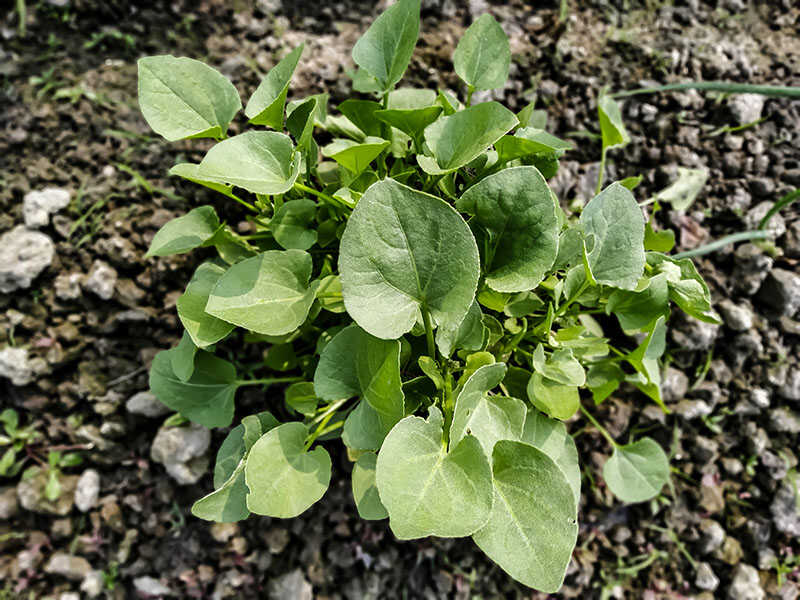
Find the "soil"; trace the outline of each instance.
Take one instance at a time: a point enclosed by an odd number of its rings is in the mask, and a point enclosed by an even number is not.
[[[150,448],[163,420],[129,412],[126,401],[148,388],[146,367],[155,353],[180,339],[175,303],[202,254],[147,260],[143,256],[157,227],[194,206],[212,202],[230,224],[244,220],[242,211],[206,190],[167,177],[167,169],[180,160],[200,160],[206,142],[166,143],[150,131],[137,110],[135,61],[139,56],[170,53],[206,60],[233,80],[245,99],[284,52],[303,40],[308,44],[289,97],[329,91],[333,106],[349,94],[350,47],[383,6],[349,0],[304,2],[274,0],[128,3],[121,0],[52,0],[28,3],[25,38],[19,36],[14,2],[3,5],[0,26],[0,236],[23,222],[23,196],[51,186],[69,191],[72,201],[42,229],[55,243],[55,259],[30,287],[0,296],[0,347],[26,348],[35,380],[22,386],[0,376],[0,409],[14,408],[40,435],[27,451],[27,467],[57,448],[77,450],[83,464],[64,468],[62,515],[52,506],[19,507],[20,477],[0,478],[0,598],[148,597],[225,598],[544,598],[511,580],[467,540],[438,540],[396,541],[385,523],[359,521],[350,495],[347,457],[336,454],[331,489],[319,503],[294,521],[260,518],[233,525],[213,525],[190,516],[189,506],[212,488],[210,473],[191,485],[180,485],[150,458]],[[797,273],[800,256],[798,209],[790,207],[771,223],[777,236],[772,244],[731,246],[697,260],[726,324],[713,328],[674,318],[664,391],[672,411],[667,416],[631,389],[616,394],[596,411],[618,440],[645,430],[670,450],[674,472],[671,485],[652,503],[625,506],[614,500],[598,474],[609,451],[604,439],[577,417],[571,424],[585,468],[578,544],[560,598],[796,598],[800,592],[800,519],[797,512],[797,444],[800,427],[800,324],[779,299],[783,272]],[[488,9],[512,38],[513,64],[507,87],[489,95],[518,110],[535,96],[549,116],[548,131],[575,142],[552,185],[565,205],[591,198],[600,156],[595,101],[603,86],[617,91],[650,83],[701,79],[800,86],[800,7],[791,0],[749,3],[742,0],[601,0],[557,2],[423,0],[422,34],[405,83],[459,90],[449,57],[471,19]],[[769,204],[800,184],[800,101],[769,99],[754,114],[721,94],[686,92],[632,97],[622,109],[633,142],[609,155],[609,177],[644,176],[636,196],[644,200],[673,180],[678,166],[708,168],[711,175],[699,199],[687,212],[661,211],[660,226],[676,230],[680,251],[753,226]],[[77,507],[67,488],[90,469],[100,474],[99,499]],[[265,399],[255,391],[239,394],[239,411],[264,405]],[[82,284],[72,298],[62,290],[70,276]],[[744,113],[758,123],[737,130]],[[226,432],[214,431],[211,447],[214,451]]]

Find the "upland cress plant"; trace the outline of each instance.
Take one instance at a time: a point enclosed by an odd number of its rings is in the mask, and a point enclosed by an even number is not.
[[[214,491],[194,503],[192,514],[212,521],[238,521],[253,513],[283,518],[298,516],[323,496],[331,478],[331,457],[322,442],[341,438],[352,461],[352,489],[357,511],[363,519],[387,519],[399,539],[468,536],[515,580],[548,593],[559,589],[577,539],[581,478],[576,447],[563,422],[580,410],[604,434],[613,451],[602,472],[607,486],[624,502],[640,502],[656,497],[670,477],[667,455],[648,436],[618,444],[581,403],[581,387],[599,404],[626,381],[660,404],[660,365],[671,302],[696,319],[715,322],[707,287],[689,259],[671,259],[672,232],[656,231],[631,193],[640,177],[599,187],[596,197],[568,217],[548,185],[570,144],[546,132],[546,113],[530,105],[515,114],[496,101],[472,104],[473,92],[501,87],[507,79],[511,54],[507,37],[492,16],[482,15],[465,32],[453,56],[455,71],[467,86],[463,101],[447,91],[398,87],[418,38],[420,0],[399,0],[380,15],[353,48],[353,88],[362,95],[338,104],[338,114],[329,114],[326,93],[286,102],[290,80],[303,51],[302,44],[286,55],[265,77],[243,109],[254,129],[228,138],[228,126],[241,108],[239,93],[223,75],[195,59],[156,55],[139,60],[139,102],[149,126],[168,140],[212,138],[218,141],[198,164],[177,163],[169,172],[214,190],[247,209],[254,233],[242,236],[220,221],[213,206],[201,206],[161,227],[147,254],[158,257],[214,246],[218,256],[199,265],[176,306],[186,332],[178,346],[155,356],[149,377],[153,394],[184,418],[210,428],[231,426],[238,387],[283,385],[284,402],[265,392],[263,412],[243,417],[221,444],[214,470]],[[616,101],[603,95],[598,107],[604,167],[606,152],[629,141]],[[262,378],[240,377],[235,364],[214,354],[218,344],[233,353],[244,343],[267,345]]]

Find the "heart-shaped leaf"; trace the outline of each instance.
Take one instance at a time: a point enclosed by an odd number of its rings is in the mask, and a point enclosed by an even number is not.
[[[360,517],[366,520],[378,520],[386,518],[388,514],[380,499],[375,481],[377,455],[373,453],[367,453],[360,456],[353,467],[352,476],[352,490],[357,509]]]
[[[178,315],[186,331],[196,346],[203,348],[216,343],[223,339],[233,330],[234,326],[205,312],[209,296],[212,290],[226,271],[223,267],[211,262],[207,262],[200,265],[195,272],[184,293],[176,302]]]
[[[280,131],[283,127],[283,119],[286,96],[291,79],[304,48],[304,44],[300,44],[290,52],[268,72],[251,97],[245,109],[245,114],[253,124],[264,125]]]
[[[473,351],[480,350],[483,346],[484,340],[487,334],[486,328],[483,324],[483,318],[478,301],[474,300],[461,323],[445,323],[437,329],[435,339],[437,347],[444,356],[449,357],[455,349],[462,349]]]
[[[357,175],[367,169],[372,161],[380,155],[389,144],[387,140],[374,137],[366,137],[363,142],[357,142],[345,139],[338,139],[322,148],[323,156],[334,159],[338,163],[350,171],[353,175]]]
[[[564,420],[569,418],[578,410],[580,400],[577,386],[560,383],[545,377],[538,372],[534,372],[528,384],[527,392],[530,400],[536,408],[554,418]]]
[[[210,206],[202,206],[194,209],[185,215],[174,219],[163,225],[155,235],[145,257],[156,256],[165,256],[185,253],[193,249],[206,245],[220,228],[220,223],[215,210]]]
[[[193,342],[191,338],[185,330],[179,343],[171,354],[171,360],[173,372],[181,381],[186,382],[189,380],[194,372],[194,363],[198,348]]]
[[[508,77],[511,54],[508,38],[502,28],[492,16],[487,13],[480,16],[464,33],[456,48],[453,57],[454,68],[459,77],[469,85],[478,90],[487,90],[503,87]]]
[[[669,479],[669,465],[667,457],[657,442],[650,438],[643,438],[631,444],[615,447],[613,454],[605,463],[603,471],[603,477],[610,489],[620,500],[631,503],[649,500],[659,494],[663,486]]]
[[[277,242],[285,249],[293,249],[306,250],[313,246],[317,239],[317,231],[312,227],[316,214],[316,203],[309,199],[301,199],[286,202],[276,210],[274,215],[270,222],[270,228]]]
[[[630,331],[642,329],[646,327],[658,317],[669,313],[669,295],[666,275],[660,274],[646,280],[644,289],[640,286],[636,291],[616,290],[609,296],[606,306],[606,314],[614,313],[617,317],[623,330]]]
[[[524,427],[520,440],[535,447],[549,456],[563,472],[574,494],[576,507],[580,500],[581,476],[578,454],[574,439],[568,434],[565,424],[559,421],[548,417],[536,410],[528,409]]]

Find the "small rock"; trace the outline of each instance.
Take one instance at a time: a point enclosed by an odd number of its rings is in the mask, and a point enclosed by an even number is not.
[[[683,399],[675,406],[674,410],[676,414],[686,420],[692,420],[701,417],[710,415],[712,413],[712,409],[704,400],[695,400]]]
[[[741,126],[758,120],[761,116],[765,101],[765,97],[757,94],[738,94],[731,97],[729,101],[729,106],[732,114]]]
[[[728,591],[728,598],[731,600],[763,600],[765,597],[765,593],[761,586],[759,578],[758,571],[752,566],[740,562],[734,570],[732,577],[732,581]]]
[[[67,301],[79,299],[82,293],[81,286],[85,277],[80,273],[61,273],[56,278],[53,284],[54,291],[57,298]]]
[[[290,598],[294,600],[313,600],[313,589],[311,585],[305,578],[302,571],[298,568],[291,572],[274,579],[269,582],[269,596],[270,600],[282,600]]]
[[[222,522],[216,523],[216,522],[211,525],[211,535],[214,540],[221,543],[226,543],[233,537],[239,533],[239,527],[237,523],[228,523]]]
[[[714,462],[718,456],[719,452],[719,445],[716,441],[700,436],[699,436],[694,439],[694,443],[690,450],[692,455],[700,466]]]
[[[780,407],[770,411],[769,418],[769,423],[771,430],[782,433],[787,433],[795,435],[800,433],[800,415],[785,407]]]
[[[0,377],[4,377],[9,379],[14,386],[24,386],[33,382],[35,373],[28,355],[28,350],[24,348],[11,347],[7,347],[0,351]]]
[[[699,543],[699,551],[701,555],[709,554],[721,547],[726,537],[725,531],[719,523],[712,519],[704,519],[700,524],[701,537]]]
[[[744,433],[747,441],[746,446],[749,452],[756,455],[760,455],[770,446],[770,438],[764,429],[760,427],[756,427],[752,421],[745,425]]]
[[[735,261],[731,280],[735,289],[749,296],[755,294],[759,289],[772,268],[774,260],[768,256],[758,247],[751,243],[746,243],[738,247],[735,251]]]
[[[29,192],[24,196],[23,203],[23,214],[26,227],[33,229],[45,226],[49,223],[50,215],[64,208],[69,204],[70,198],[70,193],[65,190],[57,188],[47,188],[41,191],[33,191]]]
[[[102,571],[98,570],[94,570],[87,574],[81,584],[80,589],[82,591],[90,598],[95,598],[101,595],[105,587],[105,579]]]
[[[273,554],[280,554],[287,547],[289,540],[289,531],[282,527],[273,527],[266,533],[265,538],[269,551]]]
[[[137,592],[141,595],[147,598],[153,598],[163,596],[168,596],[173,594],[172,590],[153,577],[144,576],[142,577],[138,577],[133,580],[134,586]]]
[[[725,457],[721,459],[722,465],[726,472],[733,476],[737,476],[743,472],[744,468],[742,463],[739,459],[732,457]]]
[[[663,401],[667,403],[677,402],[683,398],[688,390],[689,380],[686,374],[682,371],[673,367],[668,367],[664,375],[661,386],[661,392]]]
[[[738,304],[726,298],[726,299],[718,303],[717,307],[722,316],[725,323],[729,328],[735,331],[745,331],[749,329],[753,326],[753,313],[745,304]]]
[[[794,401],[800,401],[800,368],[795,367],[787,373],[786,381],[778,388],[777,392],[779,396],[787,400]]]
[[[741,560],[744,554],[740,542],[735,538],[729,536],[725,538],[722,546],[716,555],[722,561],[732,566],[737,565]]]
[[[169,475],[181,485],[195,484],[204,474],[208,466],[209,461],[206,452],[210,444],[210,433],[208,429],[196,424],[192,424],[187,427],[173,427],[161,428],[157,434],[151,447],[151,459],[164,465]]]
[[[81,600],[80,598],[80,594],[76,592],[64,592],[59,596],[59,600]]]
[[[784,269],[772,269],[764,281],[758,293],[758,298],[766,304],[772,307],[782,315],[792,317],[800,307],[800,275]]]
[[[715,591],[719,584],[720,580],[715,574],[708,562],[702,562],[697,565],[695,584],[699,589],[710,591]]]
[[[75,495],[75,505],[80,511],[85,513],[92,509],[97,505],[100,488],[100,477],[97,471],[92,469],[88,469],[81,474],[78,480]]]
[[[784,479],[788,473],[789,467],[785,460],[776,454],[770,451],[765,451],[764,453],[760,458],[770,477],[776,481],[780,481]]]
[[[44,493],[48,478],[47,472],[42,471],[30,478],[21,480],[17,485],[17,495],[20,505],[26,510],[46,514],[52,514],[63,516],[69,513],[73,506],[75,493],[78,477],[73,475],[62,475],[58,478],[61,485],[61,492],[58,498],[54,501],[47,500]]]
[[[700,351],[705,351],[710,349],[713,345],[719,331],[719,325],[704,322],[679,315],[677,322],[676,328],[671,330],[672,336],[677,345],[689,350]]]
[[[31,231],[20,225],[0,236],[0,293],[10,293],[18,289],[29,288],[36,277],[51,264],[55,251],[55,247],[50,237],[37,231]]]
[[[786,481],[777,491],[770,507],[773,524],[778,531],[796,537],[800,536],[800,514],[798,511],[796,499],[797,495],[800,491],[791,482]]]
[[[56,552],[50,559],[45,567],[45,573],[60,575],[74,581],[82,581],[92,570],[90,563],[83,557],[71,555],[63,552]]]
[[[18,514],[19,506],[17,496],[16,488],[12,486],[0,488],[0,520],[9,520]]]
[[[770,397],[769,393],[766,389],[762,388],[753,388],[751,391],[751,402],[757,407],[763,409],[767,409],[770,405]]]
[[[746,215],[744,219],[748,229],[754,230],[758,228],[761,221],[772,208],[775,203],[770,201],[763,201],[752,208]],[[767,230],[776,238],[781,237],[786,231],[786,225],[784,217],[780,213],[776,213],[770,219]]]
[[[105,262],[100,260],[95,260],[85,282],[85,286],[87,290],[93,293],[103,300],[110,300],[113,296],[116,283],[118,276],[116,270]]]
[[[126,408],[128,412],[154,418],[160,417],[170,413],[172,411],[163,404],[149,391],[142,391],[131,397],[126,403]]]

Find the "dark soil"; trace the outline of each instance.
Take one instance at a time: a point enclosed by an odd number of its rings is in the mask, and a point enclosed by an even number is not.
[[[210,473],[195,485],[181,486],[150,458],[150,447],[163,419],[128,413],[125,401],[148,388],[146,366],[158,350],[175,345],[180,333],[174,306],[201,255],[144,260],[144,253],[157,227],[197,205],[211,203],[234,225],[245,215],[210,192],[167,177],[166,172],[179,159],[199,160],[206,142],[166,143],[147,129],[136,104],[136,58],[163,52],[206,60],[230,77],[246,99],[285,50],[304,40],[307,48],[290,93],[293,98],[329,90],[333,105],[349,94],[349,49],[380,8],[352,0],[301,2],[275,0],[129,3],[119,0],[29,1],[26,38],[19,37],[13,2],[3,4],[0,29],[0,235],[23,222],[22,199],[29,191],[58,186],[71,192],[71,202],[42,229],[56,243],[56,257],[30,288],[0,296],[0,346],[26,347],[38,370],[34,383],[19,387],[0,377],[0,409],[13,408],[41,434],[28,451],[27,467],[61,447],[79,448],[84,463],[63,470],[67,477],[94,468],[100,475],[99,502],[82,513],[68,496],[62,516],[45,506],[26,511],[15,500],[20,477],[0,478],[0,598],[74,598],[89,570],[101,572],[102,594],[115,598],[159,596],[158,581],[176,598],[542,598],[512,581],[468,540],[395,541],[386,523],[358,520],[349,489],[349,462],[339,453],[330,489],[321,502],[292,522],[258,517],[236,525],[213,525],[190,516],[189,506],[212,488]],[[772,223],[778,235],[771,247],[732,246],[698,261],[726,323],[717,329],[674,318],[664,392],[674,412],[666,416],[638,393],[623,389],[597,410],[618,440],[645,430],[671,451],[674,478],[661,497],[647,504],[626,506],[615,501],[598,474],[610,448],[577,417],[571,424],[585,468],[578,546],[560,596],[566,598],[797,598],[799,591],[800,518],[797,512],[797,445],[800,428],[800,323],[775,300],[778,274],[798,271],[800,232],[797,208],[788,208]],[[423,0],[423,33],[406,80],[409,85],[459,88],[449,57],[471,18],[488,9],[510,35],[514,57],[509,84],[495,96],[518,110],[534,97],[548,110],[550,132],[575,142],[552,185],[565,205],[588,200],[594,187],[599,153],[595,100],[602,86],[624,90],[644,83],[702,79],[800,86],[800,8],[791,0],[747,3],[742,0],[617,0],[571,1],[562,20],[557,2]],[[661,212],[661,225],[675,230],[683,250],[729,233],[752,228],[769,203],[800,184],[800,102],[769,98],[757,115],[760,123],[734,132],[740,114],[730,97],[689,92],[641,96],[626,101],[623,112],[633,143],[610,154],[609,177],[644,176],[636,196],[643,200],[672,181],[678,166],[709,168],[710,180],[688,213]],[[73,300],[57,296],[57,277],[88,275],[98,259],[117,272],[112,299],[104,301],[86,285]],[[82,557],[70,577],[52,565],[57,552]],[[239,396],[240,412],[265,405],[263,396],[256,392]],[[225,434],[213,432],[212,451]],[[272,390],[267,405],[282,396]]]

